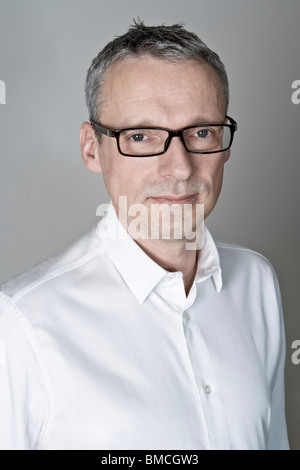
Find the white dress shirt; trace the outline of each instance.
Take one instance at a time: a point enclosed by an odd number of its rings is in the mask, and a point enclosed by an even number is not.
[[[260,255],[245,248],[215,242],[206,228],[204,245],[200,252],[196,277],[187,298],[181,272],[169,273],[149,258],[127,234],[111,206],[107,216],[89,233],[64,252],[6,283],[0,295],[0,449],[150,449],[154,450],[255,449],[288,449],[284,404],[284,376],[285,342],[280,296],[276,275],[268,261]]]

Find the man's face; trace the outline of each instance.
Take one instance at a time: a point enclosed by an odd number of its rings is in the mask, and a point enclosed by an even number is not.
[[[225,106],[222,86],[219,78],[211,66],[190,61],[180,62],[176,64],[146,57],[139,59],[127,59],[114,64],[107,73],[103,88],[104,104],[101,115],[101,124],[110,129],[119,129],[133,127],[159,127],[174,130],[203,123],[223,123],[225,116]],[[222,184],[224,163],[229,158],[229,151],[221,153],[205,155],[188,153],[179,138],[173,138],[167,152],[159,156],[144,158],[122,156],[118,151],[116,139],[103,136],[101,144],[97,145],[96,154],[107,190],[118,214],[119,206],[119,196],[127,196],[128,206],[137,203],[144,205],[150,210],[150,204],[204,204],[205,218],[211,212],[218,198]]]

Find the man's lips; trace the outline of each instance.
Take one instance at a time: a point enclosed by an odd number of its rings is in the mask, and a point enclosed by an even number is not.
[[[195,202],[195,200],[197,196],[197,194],[186,194],[184,195],[164,195],[156,197],[150,197],[150,200],[151,199],[157,203],[162,204],[186,204]]]

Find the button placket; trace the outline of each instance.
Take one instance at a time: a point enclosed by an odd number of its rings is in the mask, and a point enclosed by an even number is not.
[[[207,404],[206,401],[207,396],[203,397],[203,387],[205,382],[201,381],[201,386],[197,380],[197,376],[200,371],[196,369],[191,357],[189,348],[191,344],[193,327],[192,328],[193,320],[193,315],[185,309],[183,309],[181,314],[181,318],[182,330],[187,356],[188,364],[188,368],[191,374],[191,378],[193,382],[193,386],[195,387],[196,397],[195,395],[196,403],[196,409],[200,412],[203,425],[203,429],[206,435],[208,448],[211,449],[211,445],[209,435],[208,426],[208,422],[206,417],[206,413],[205,409]]]

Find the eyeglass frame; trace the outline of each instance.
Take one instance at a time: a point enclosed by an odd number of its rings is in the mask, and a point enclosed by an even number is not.
[[[237,122],[232,118],[226,115],[225,119],[229,120],[231,124],[224,124],[204,123],[197,125],[189,126],[176,131],[171,130],[166,128],[152,127],[134,127],[115,130],[110,130],[104,127],[99,123],[95,121],[91,120],[90,122],[92,126],[102,134],[107,136],[116,138],[118,150],[120,154],[127,157],[144,158],[158,156],[166,153],[169,148],[171,142],[173,137],[179,137],[185,149],[188,153],[199,154],[212,154],[219,153],[223,152],[227,150],[231,147],[233,141],[234,135],[238,128]],[[148,129],[157,130],[168,132],[168,137],[165,142],[165,146],[163,151],[158,153],[147,155],[135,155],[123,153],[121,149],[119,139],[122,131],[137,130],[144,130]],[[207,126],[220,127],[226,127],[230,128],[231,134],[229,145],[225,149],[214,151],[192,151],[188,149],[185,143],[183,135],[184,131],[194,128],[199,127],[209,127]]]

